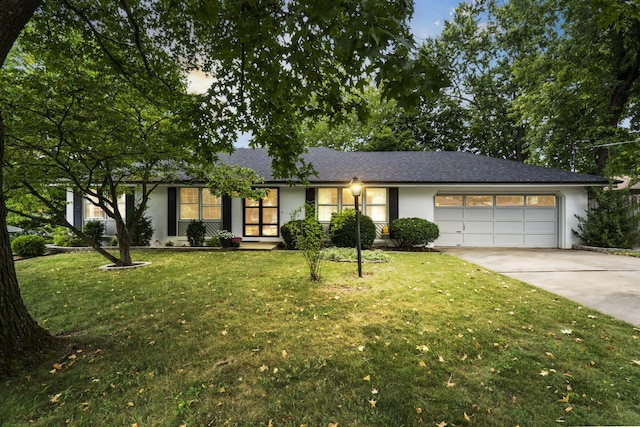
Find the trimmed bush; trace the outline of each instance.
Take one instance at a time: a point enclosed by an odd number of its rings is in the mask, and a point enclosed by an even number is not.
[[[203,246],[205,239],[206,231],[206,227],[203,221],[192,220],[187,228],[187,237],[190,247],[198,247]]]
[[[96,246],[102,246],[102,241],[104,234],[105,230],[105,226],[104,222],[97,220],[93,220],[87,222],[84,226],[83,231],[90,239]]]
[[[154,232],[151,219],[142,214],[137,223],[136,228],[131,244],[133,246],[149,246]],[[130,219],[127,224],[130,225]]]
[[[281,226],[281,235],[284,241],[285,249],[296,249],[295,240],[296,235],[298,234],[302,226],[303,220],[293,220],[286,223]]]
[[[67,247],[77,247],[86,246],[85,242],[74,234],[69,231],[66,227],[57,227],[53,233],[53,241],[54,245],[58,246]]]
[[[425,245],[436,240],[439,236],[439,229],[437,225],[427,220],[419,218],[400,218],[391,222],[389,229],[389,236],[398,247],[407,248],[412,246]]]
[[[353,209],[345,209],[340,212],[332,214],[329,230],[332,243],[339,247],[356,247],[356,211]],[[366,249],[371,248],[376,236],[376,229],[375,225],[370,217],[365,215],[360,215],[360,226],[361,248]]]
[[[15,238],[11,244],[12,252],[19,256],[24,257],[35,257],[44,255],[45,251],[45,243],[46,241],[43,237],[34,235],[26,235]]]

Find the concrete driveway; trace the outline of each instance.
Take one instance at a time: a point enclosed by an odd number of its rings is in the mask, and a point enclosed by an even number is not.
[[[442,252],[447,253],[509,277],[514,278],[573,300],[579,303],[640,327],[640,258],[578,250],[544,249],[515,249],[461,248],[437,248]]]

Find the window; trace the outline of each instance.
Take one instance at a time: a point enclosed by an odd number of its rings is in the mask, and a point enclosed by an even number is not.
[[[91,196],[87,196],[85,202],[85,220],[105,219],[105,215],[103,209],[93,204],[98,202],[98,198]]]
[[[332,214],[338,212],[338,188],[320,188],[317,190],[318,216],[319,221],[329,221]]]
[[[94,204],[98,202],[98,198],[93,196],[85,196],[84,217],[85,220],[100,220],[107,219],[107,216],[103,209]],[[124,215],[126,209],[125,204],[125,195],[123,194],[118,197],[117,209],[120,213]]]
[[[349,188],[317,188],[317,206],[318,220],[321,222],[329,222],[332,214],[345,209],[355,209],[355,199]],[[359,198],[359,208],[375,222],[386,222],[388,219],[388,197],[386,188],[372,188],[364,188],[363,196]]]
[[[496,196],[496,206],[503,207],[513,207],[524,206],[524,196]]]
[[[443,206],[445,207],[449,206],[453,207],[458,206],[463,206],[463,197],[465,196],[459,195],[440,195],[435,197],[435,205],[439,207]]]
[[[348,188],[343,188],[342,191],[342,210],[347,209],[355,209],[355,198],[351,192],[352,191]],[[359,201],[360,205],[362,203],[362,199],[360,196]],[[360,210],[362,209],[362,206],[359,206]]]
[[[556,205],[556,197],[552,195],[538,195],[534,196],[526,196],[526,202],[527,206],[551,207]]]
[[[271,188],[265,198],[259,201],[248,199],[244,199],[244,235],[254,237],[277,237],[279,234],[279,193],[277,188]]]
[[[182,187],[179,193],[179,212],[181,220],[202,220],[219,221],[222,217],[221,197],[212,195],[208,188]]]
[[[493,207],[493,196],[477,195],[468,195],[465,199],[465,206],[474,207]]]
[[[386,188],[365,188],[365,214],[370,217],[375,222],[383,222],[387,221],[387,192]]]

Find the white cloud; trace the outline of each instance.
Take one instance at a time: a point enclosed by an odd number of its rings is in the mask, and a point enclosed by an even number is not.
[[[188,84],[187,92],[197,94],[205,94],[213,82],[213,77],[212,77],[201,71],[197,70],[191,70],[187,76]]]

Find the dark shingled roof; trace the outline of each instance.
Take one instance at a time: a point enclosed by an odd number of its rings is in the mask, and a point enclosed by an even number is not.
[[[599,176],[577,173],[551,168],[530,165],[508,160],[494,158],[462,152],[342,152],[327,148],[310,148],[303,158],[313,166],[319,175],[308,177],[311,183],[349,182],[354,174],[367,183],[478,184],[554,184],[607,185],[609,180]],[[221,156],[222,161],[253,169],[268,182],[285,182],[273,178],[271,170],[271,159],[265,149],[238,148],[233,154]]]

